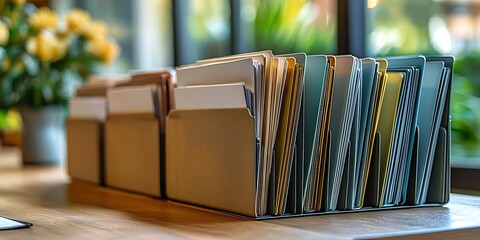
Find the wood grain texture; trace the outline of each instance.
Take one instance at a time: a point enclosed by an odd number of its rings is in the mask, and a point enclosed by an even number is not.
[[[238,239],[263,238],[286,239],[367,239],[376,238],[399,239],[477,239],[480,233],[480,197],[452,194],[451,203],[443,207],[435,207],[355,213],[256,221],[193,207],[173,202],[78,182],[70,183],[64,167],[46,167],[30,166],[22,167],[19,162],[19,151],[15,149],[0,149],[0,215],[20,220],[28,221],[34,224],[33,228],[0,232],[0,238],[5,239],[176,239],[220,239],[231,238]]]

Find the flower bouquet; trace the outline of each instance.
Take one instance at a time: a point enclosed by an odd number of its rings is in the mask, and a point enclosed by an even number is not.
[[[64,145],[63,140],[48,143],[48,138],[58,133],[49,133],[44,129],[54,129],[63,135],[64,129],[63,119],[65,115],[63,110],[69,99],[74,93],[75,87],[83,83],[89,74],[93,73],[100,65],[111,63],[119,53],[119,48],[113,39],[109,37],[106,25],[102,21],[93,20],[86,11],[75,9],[70,11],[62,18],[50,9],[45,7],[37,9],[33,4],[27,3],[23,0],[1,0],[0,8],[0,109],[7,109],[16,106],[22,114],[24,134],[23,138],[24,158],[42,158],[50,160],[57,157],[48,156],[48,151],[56,152],[45,148],[52,146]],[[28,148],[42,151],[30,154],[24,150]],[[51,127],[54,123],[59,127]],[[64,153],[58,153],[59,157]]]
[[[84,82],[87,76],[93,72],[95,68],[104,63],[110,64],[118,55],[119,49],[116,43],[108,36],[108,32],[104,22],[92,20],[88,13],[82,10],[72,10],[62,19],[54,12],[48,8],[37,9],[31,4],[25,4],[23,0],[7,1],[0,2],[0,61],[0,107],[4,108],[16,105],[26,105],[32,107],[40,107],[53,104],[61,104],[66,103],[73,93],[74,86]]]

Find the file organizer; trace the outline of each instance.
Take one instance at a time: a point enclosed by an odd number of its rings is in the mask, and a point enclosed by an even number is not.
[[[397,206],[381,206],[379,199],[379,169],[380,149],[379,143],[382,136],[376,132],[374,149],[370,165],[365,201],[363,207],[358,209],[350,208],[340,200],[336,210],[329,211],[305,212],[298,207],[299,195],[295,188],[297,183],[291,181],[289,189],[286,214],[273,216],[272,207],[273,198],[269,197],[268,215],[258,216],[256,206],[256,186],[257,170],[256,160],[259,156],[260,145],[254,134],[255,129],[254,118],[248,109],[212,109],[190,110],[172,110],[167,118],[166,127],[166,196],[173,200],[257,219],[263,219],[285,217],[380,210],[429,206],[441,206],[449,202],[450,186],[450,113],[449,108],[452,73],[449,80],[445,105],[433,163],[429,190],[425,202],[417,202],[413,200],[417,197],[412,189],[417,187],[418,181],[415,174],[418,168],[417,155],[418,136],[423,130],[416,127],[414,140],[413,155],[411,160],[408,189],[405,203]],[[453,71],[453,57],[432,57],[428,60],[440,60]],[[296,171],[297,161],[302,152],[296,151],[294,155],[292,174]],[[269,190],[274,189],[274,185],[270,185]],[[344,178],[348,176],[344,171]],[[276,177],[272,173],[271,178]],[[345,194],[346,190],[340,193]]]

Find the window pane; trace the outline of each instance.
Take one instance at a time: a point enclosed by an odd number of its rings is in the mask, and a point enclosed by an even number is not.
[[[477,72],[480,66],[480,4],[476,1],[449,1],[427,0],[368,0],[367,19],[367,53],[371,56],[418,54],[432,55],[445,54],[453,54],[456,58],[454,79],[452,85],[451,113],[452,117],[452,164],[457,165],[466,165],[480,167],[480,78]]]
[[[181,1],[177,1],[177,24],[178,38],[176,44],[178,55],[178,64],[189,64],[201,59],[227,55],[231,53],[230,44],[230,2],[227,0],[185,0]]]
[[[62,15],[66,13],[73,8],[80,8],[86,10],[94,18],[104,21],[107,25],[111,36],[117,41],[121,48],[121,53],[119,57],[112,65],[101,70],[103,72],[125,72],[132,69],[151,68],[173,65],[172,29],[171,0],[104,0],[100,1],[94,0],[51,0],[52,8]]]
[[[401,1],[395,0],[369,0],[366,17],[367,23],[367,51],[368,55],[376,56],[418,54],[420,53],[427,54],[449,53],[450,49],[444,41],[449,41],[448,31],[441,11],[440,2],[429,0],[405,0]],[[432,38],[432,35],[437,35],[443,32],[448,36],[445,38]]]
[[[245,41],[249,41],[252,45],[249,50],[258,50],[271,49],[277,54],[281,53],[304,52],[311,54],[320,53],[335,53],[337,48],[336,39],[337,34],[336,5],[336,1],[332,0],[289,0],[285,1],[271,0],[244,0],[241,11],[241,16],[242,20],[247,26],[250,34]]]

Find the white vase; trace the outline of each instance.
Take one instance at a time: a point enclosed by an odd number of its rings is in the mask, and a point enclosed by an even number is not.
[[[28,164],[51,165],[60,165],[64,163],[66,151],[65,134],[65,123],[64,125],[65,116],[63,108],[59,106],[52,105],[36,109],[28,107],[22,107],[20,110],[23,122],[22,139],[22,155],[23,163]]]

